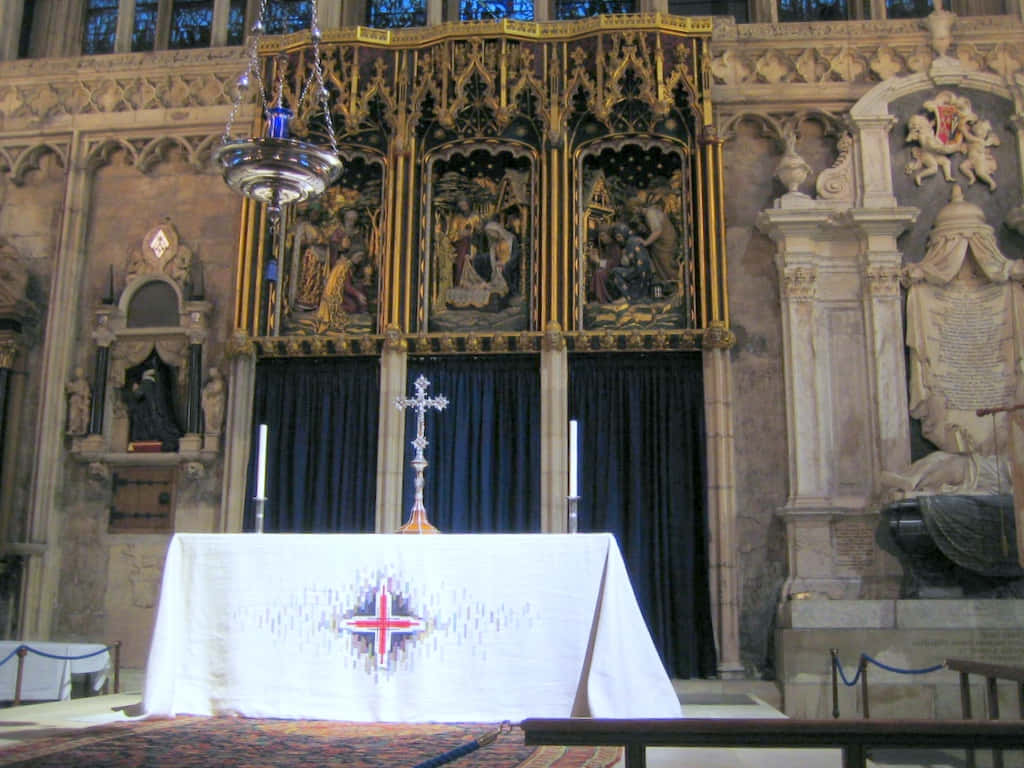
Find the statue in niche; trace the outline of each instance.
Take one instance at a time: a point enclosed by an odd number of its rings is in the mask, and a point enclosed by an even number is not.
[[[993,231],[977,206],[964,201],[961,187],[954,186],[951,201],[937,216],[923,261],[907,266],[907,345],[910,350],[910,415],[920,421],[923,435],[939,449],[915,462],[908,468],[881,473],[881,483],[892,499],[935,494],[996,494],[1010,491],[1006,413],[993,418],[977,416],[978,410],[1012,406],[1024,360],[1024,349],[1016,329],[1024,327],[1024,263],[1007,259],[999,250]]]
[[[466,157],[460,156],[436,164],[436,180],[434,184],[429,328],[434,331],[523,330],[529,325],[529,305],[526,278],[528,274],[531,211],[531,171],[528,159],[517,159],[506,153],[497,158],[488,151],[478,150]]]
[[[219,435],[222,429],[225,410],[226,392],[225,383],[222,375],[217,367],[210,367],[209,372],[209,379],[202,391],[201,401],[206,434]]]
[[[173,452],[178,450],[178,442],[183,433],[175,413],[168,368],[153,354],[142,366],[141,374],[127,385],[125,395],[129,416],[129,450],[155,450],[158,445],[161,452]]]
[[[67,434],[73,436],[81,436],[88,433],[92,395],[90,385],[85,377],[83,368],[76,367],[72,378],[66,385],[65,389],[68,399],[67,424]]]

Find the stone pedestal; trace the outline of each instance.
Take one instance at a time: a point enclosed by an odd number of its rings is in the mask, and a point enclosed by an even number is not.
[[[836,649],[847,678],[853,680],[861,653],[897,669],[924,669],[952,658],[1016,666],[1024,656],[1024,600],[988,600],[952,599],[944,600],[792,600],[780,606],[776,639],[779,682],[783,691],[784,710],[791,718],[832,718],[831,649]],[[917,676],[890,672],[869,663],[867,668],[870,715],[872,719],[897,718],[957,719],[961,717],[959,674],[945,669]],[[840,718],[863,718],[862,686],[849,687],[838,680]],[[983,678],[971,677],[974,717],[987,717]],[[1000,712],[1016,713],[1016,686],[1006,682],[1000,686]]]

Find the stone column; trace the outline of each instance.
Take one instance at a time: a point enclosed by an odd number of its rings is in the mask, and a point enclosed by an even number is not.
[[[79,306],[85,259],[85,245],[91,201],[90,180],[92,169],[84,157],[84,140],[80,137],[69,146],[68,169],[59,236],[47,312],[46,326],[47,330],[42,350],[37,442],[28,506],[27,543],[33,551],[28,562],[19,624],[24,637],[46,640],[50,637],[62,559],[59,540],[58,499],[65,459],[63,422],[65,410],[64,384],[76,349],[78,332],[77,324],[68,320],[67,308]]]
[[[11,372],[18,357],[19,345],[16,339],[4,332],[0,332],[0,541],[9,542],[12,534],[10,527],[14,490],[14,475],[15,463],[10,457],[10,452],[7,447],[13,444],[20,432],[21,409],[20,407],[22,386],[19,380],[25,377],[12,377]]]
[[[202,342],[191,341],[189,348],[188,397],[186,408],[186,433],[199,435],[200,431],[200,404],[202,389],[203,368],[202,363]]]
[[[17,59],[20,40],[20,36],[23,14],[24,0],[8,0],[0,5],[0,61]]]
[[[134,28],[135,6],[135,0],[120,0],[119,3],[117,24],[114,51],[119,53],[130,52],[132,44],[132,36]]]
[[[404,476],[405,428],[406,413],[395,408],[394,402],[397,397],[406,397],[407,359],[407,344],[398,327],[392,326],[385,331],[385,341],[380,360],[380,382],[376,514],[376,529],[378,533],[393,533],[402,525],[406,511],[402,509],[402,497]]]
[[[211,31],[211,47],[217,47],[226,46],[228,37],[228,28],[230,17],[230,0],[214,0]]]
[[[720,678],[727,679],[743,677],[743,667],[740,657],[739,628],[739,577],[736,559],[738,544],[736,536],[735,478],[735,445],[733,429],[731,361],[728,350],[735,342],[735,336],[723,325],[715,324],[705,332],[702,353],[707,455],[707,516],[710,535],[709,548],[709,578]]]
[[[916,220],[918,211],[909,207],[882,212],[859,209],[851,211],[850,217],[861,233],[861,255],[863,274],[863,305],[866,329],[873,365],[877,450],[880,470],[901,471],[910,464],[909,426],[907,421],[908,403],[903,321],[899,280],[903,258],[897,247],[897,237]]]
[[[567,533],[568,509],[568,357],[565,339],[558,324],[553,322],[548,327],[543,340],[541,355],[541,527],[543,532]]]
[[[93,393],[91,407],[89,429],[89,435],[103,435],[106,386],[109,360],[109,343],[97,347],[94,370],[94,375],[92,389]]]
[[[249,501],[246,497],[247,472],[251,445],[252,420],[256,358],[254,345],[244,334],[238,333],[224,346],[229,368],[227,388],[228,397],[224,430],[224,466],[222,490],[222,508],[219,531],[229,533],[240,533],[243,528],[244,511]]]

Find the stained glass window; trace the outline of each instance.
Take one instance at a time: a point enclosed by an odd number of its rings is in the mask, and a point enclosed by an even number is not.
[[[460,19],[464,21],[469,20],[483,20],[509,18],[524,20],[533,20],[533,0],[460,0]]]
[[[734,17],[737,22],[744,23],[749,20],[747,0],[669,0],[668,9],[671,14],[687,16],[727,15]],[[795,2],[812,2],[815,0],[795,0]],[[789,2],[794,2],[794,0],[780,0],[780,3]]]
[[[241,45],[244,41],[246,29],[245,20],[246,0],[231,0],[230,4],[227,35],[227,45]]]
[[[115,43],[118,12],[118,0],[88,0],[85,12],[82,52],[87,55],[113,52]]]
[[[927,16],[933,11],[930,0],[886,0],[886,12],[887,18],[919,18]]]
[[[636,5],[634,0],[556,0],[555,9],[556,18],[560,20],[583,18],[600,14],[631,13],[636,11]]]
[[[779,20],[785,22],[808,21],[841,20],[848,18],[848,6],[846,0],[779,0]]]
[[[371,0],[368,4],[368,15],[367,22],[368,26],[380,28],[391,28],[421,26],[426,25],[426,0]]]
[[[158,0],[136,0],[135,7],[135,14],[131,45],[131,51],[150,51],[155,49],[155,39],[159,4]]]
[[[213,0],[174,0],[171,12],[171,20],[168,45],[170,49],[205,47],[210,46],[213,11]]]
[[[310,0],[270,0],[267,5],[264,23],[267,34],[285,34],[309,28],[311,20],[312,9]]]

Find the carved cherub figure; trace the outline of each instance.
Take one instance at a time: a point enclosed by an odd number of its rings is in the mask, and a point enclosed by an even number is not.
[[[986,120],[980,120],[964,127],[963,132],[964,145],[962,151],[967,157],[960,163],[959,170],[973,183],[979,180],[987,185],[991,191],[996,191],[997,185],[993,175],[998,167],[989,147],[1000,146],[1000,140],[993,132],[990,122]]]

